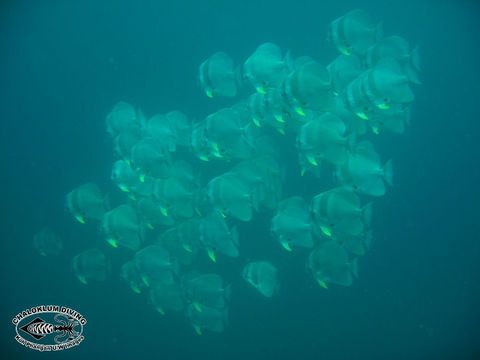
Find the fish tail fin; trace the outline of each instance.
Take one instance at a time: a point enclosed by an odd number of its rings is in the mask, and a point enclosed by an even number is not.
[[[385,181],[391,186],[393,186],[393,172],[392,161],[391,159],[387,161],[383,167],[384,177]]]
[[[138,237],[140,245],[144,243],[145,243],[146,237],[146,227],[144,226],[142,226],[139,228]]]
[[[371,231],[367,231],[364,237],[364,241],[365,247],[368,251],[370,248],[372,239],[373,235],[372,236],[372,231],[370,230]]]
[[[382,40],[383,34],[383,21],[381,21],[375,26],[374,30],[374,34],[375,40],[377,43],[381,38]]]
[[[244,134],[247,144],[253,148],[255,148],[255,139],[253,129],[254,123],[250,121],[247,125],[244,126]]]
[[[420,57],[419,50],[418,46],[415,46],[410,55],[410,62],[414,69],[419,72],[421,71],[420,66]]]
[[[146,128],[147,119],[141,108],[138,108],[137,113],[137,118],[140,125],[142,131],[143,129],[143,132]]]
[[[421,72],[420,67],[420,57],[419,53],[418,46],[414,48],[410,54],[409,58],[409,62],[405,64],[404,69],[405,74],[410,82],[411,82],[418,85],[422,83],[419,77],[419,73]]]
[[[252,206],[255,210],[255,211],[259,212],[260,203],[261,199],[260,188],[259,186],[255,186],[252,190],[251,195],[251,200]]]
[[[243,78],[242,67],[243,66],[239,65],[234,69],[234,78],[235,82],[238,87],[242,87],[243,85]]]
[[[176,258],[172,258],[171,263],[172,261],[172,269],[173,273],[177,276],[179,276],[180,270],[180,261],[175,257]]]
[[[370,225],[372,216],[372,202],[370,202],[364,206],[362,210],[363,218],[366,225]]]
[[[231,234],[232,240],[235,245],[239,246],[239,238],[238,231],[236,227],[237,226],[233,226],[231,230]]]
[[[280,282],[277,282],[277,283],[274,290],[274,294],[279,294],[280,290]]]
[[[227,325],[229,325],[229,316],[228,307],[225,307],[225,308],[222,313],[222,318],[223,322]]]
[[[422,84],[421,80],[420,80],[417,72],[412,66],[410,63],[407,63],[404,67],[404,72],[408,80],[413,83],[418,85]]]
[[[353,275],[357,278],[359,277],[359,269],[358,258],[354,258],[352,262],[352,271]]]
[[[357,136],[356,138],[356,133],[353,132],[347,136],[346,139],[346,143],[347,151],[348,149],[351,153],[355,147]]]
[[[285,67],[289,73],[290,72],[293,71],[295,67],[294,60],[290,50],[288,50],[285,55],[284,57],[284,61]]]
[[[103,206],[106,212],[112,209],[111,202],[111,196],[110,192],[107,192],[104,197],[103,200]]]
[[[230,301],[232,289],[232,285],[230,284],[225,287],[224,294],[225,298],[227,301],[228,302]]]

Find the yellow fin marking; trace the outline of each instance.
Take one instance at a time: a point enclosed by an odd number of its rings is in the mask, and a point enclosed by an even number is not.
[[[197,302],[193,302],[193,305],[195,309],[199,312],[202,312],[203,311],[200,304]]]
[[[118,248],[118,245],[115,239],[113,238],[107,238],[107,241],[112,247],[117,248]]]
[[[216,259],[215,257],[214,250],[210,248],[208,248],[207,251],[208,255],[212,261],[216,263]]]
[[[318,284],[323,288],[326,289],[328,289],[328,287],[326,283],[322,280],[317,279]]]
[[[305,116],[306,115],[302,108],[300,107],[296,107],[294,108],[297,113],[302,116]]]
[[[332,235],[332,234],[329,228],[325,227],[326,226],[321,226],[320,228],[323,234],[324,233],[326,236],[331,237]]]
[[[81,215],[77,215],[76,214],[75,219],[81,223],[81,224],[85,224],[85,221]]]
[[[156,309],[161,315],[165,315],[165,312],[163,308],[159,306],[157,306]]]
[[[291,252],[292,250],[288,242],[281,242],[281,244],[287,251]]]

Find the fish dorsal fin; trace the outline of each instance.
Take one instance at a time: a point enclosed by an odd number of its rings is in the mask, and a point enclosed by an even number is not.
[[[346,128],[344,122],[339,117],[334,114],[330,113],[324,113],[320,118],[322,122],[323,125],[329,127],[327,128],[333,129],[341,135],[345,134]]]
[[[250,221],[252,217],[252,209],[249,198],[242,198],[236,201],[235,201],[228,205],[228,207],[230,211],[231,216],[242,221]]]
[[[403,38],[399,36],[395,35],[394,36],[390,36],[383,38],[380,42],[378,46],[383,47],[387,50],[390,55],[397,55],[395,56],[407,55],[409,52],[409,46],[407,41]]]
[[[377,152],[376,152],[372,143],[368,141],[363,141],[361,142],[360,142],[356,145],[355,152],[357,156],[361,156],[376,164],[380,164],[380,158]]]
[[[360,204],[360,200],[357,195],[353,192],[353,190],[347,187],[340,187],[331,190],[333,195],[336,197],[338,202],[342,202],[350,204],[355,207],[358,207]],[[330,203],[330,198],[329,201]]]
[[[292,208],[308,209],[308,205],[307,204],[303,198],[299,196],[293,196],[289,198],[282,201],[278,204],[278,212],[283,212],[287,211]]]
[[[401,78],[406,78],[402,70],[402,68],[397,60],[393,58],[383,58],[378,61],[378,62],[375,67],[375,70],[378,71],[388,73],[392,73]]]

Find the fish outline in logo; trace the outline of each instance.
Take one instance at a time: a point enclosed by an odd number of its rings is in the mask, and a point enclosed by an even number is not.
[[[64,343],[72,340],[76,337],[80,335],[79,332],[74,329],[80,323],[72,317],[62,314],[56,314],[54,319],[60,324],[56,325],[45,322],[42,318],[38,317],[33,320],[24,326],[20,327],[20,329],[34,338],[34,339],[39,340],[47,335],[60,332],[60,334],[56,335],[54,339],[55,343],[58,344]],[[63,337],[68,336],[67,338],[60,340]],[[64,320],[60,319],[60,317],[66,318]]]

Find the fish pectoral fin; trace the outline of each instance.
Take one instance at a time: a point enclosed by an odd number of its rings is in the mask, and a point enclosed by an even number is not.
[[[333,236],[332,235],[331,230],[328,228],[324,226],[321,226],[320,228],[323,234],[324,234],[329,237]]]
[[[323,288],[326,289],[328,289],[328,286],[327,285],[323,280],[317,279],[318,284]]]
[[[164,215],[166,218],[168,215],[168,213],[166,208],[162,206],[161,208],[160,206],[160,210],[163,216]]]
[[[208,248],[207,251],[209,257],[212,261],[216,263],[216,260],[214,250],[212,248]]]
[[[81,224],[85,224],[85,222],[84,218],[80,215],[75,215],[75,219],[81,223]]]
[[[202,335],[202,331],[200,326],[196,325],[193,325],[194,328],[196,333],[199,335]]]
[[[165,315],[165,311],[164,310],[161,306],[157,306],[156,309],[161,315]]]
[[[193,302],[193,305],[195,309],[199,312],[202,312],[203,310],[201,306],[198,302]]]
[[[264,95],[267,93],[265,89],[264,88],[259,86],[260,87],[256,87],[257,92]]]
[[[314,157],[310,155],[309,156],[308,154],[307,159],[309,162],[310,163],[314,166],[318,166],[318,163]]]
[[[112,247],[117,248],[118,248],[118,246],[117,241],[113,238],[109,237],[108,239],[107,237],[107,241]]]
[[[304,111],[301,107],[295,107],[294,109],[299,115],[304,116],[306,115]]]
[[[291,252],[292,250],[288,242],[281,242],[281,244],[287,251]]]
[[[192,253],[193,251],[190,245],[188,244],[184,244],[183,243],[182,248],[189,253]]]
[[[145,276],[142,276],[142,280],[147,287],[151,286],[150,285],[149,279]]]

